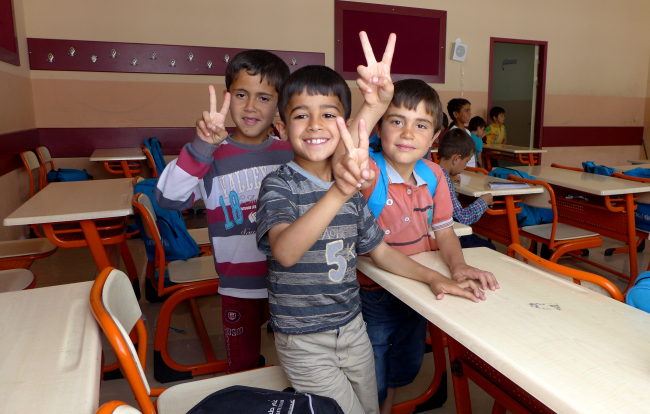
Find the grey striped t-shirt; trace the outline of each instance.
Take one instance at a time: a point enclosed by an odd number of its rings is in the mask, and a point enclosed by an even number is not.
[[[333,183],[320,180],[291,161],[265,177],[260,190],[257,208],[257,239],[258,249],[267,256],[268,275],[267,282],[272,327],[275,331],[287,334],[305,334],[326,331],[345,325],[360,312],[359,286],[356,275],[357,255],[370,253],[383,239],[383,231],[378,225],[363,196],[359,192],[347,201],[318,240],[296,264],[287,268],[275,260],[272,254],[267,233],[273,227],[282,223],[293,223],[321,198]]]

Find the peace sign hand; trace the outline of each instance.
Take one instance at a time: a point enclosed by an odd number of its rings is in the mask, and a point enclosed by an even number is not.
[[[333,167],[333,172],[335,184],[341,193],[348,198],[355,194],[358,190],[367,188],[374,182],[375,176],[374,171],[368,168],[369,164],[369,138],[364,119],[359,119],[359,144],[358,149],[355,145],[342,117],[336,119],[340,135],[346,149],[346,153],[337,160]]]
[[[219,145],[229,136],[225,128],[224,123],[228,112],[231,98],[230,93],[226,92],[224,96],[224,102],[220,111],[217,113],[217,101],[215,89],[213,85],[209,85],[210,103],[210,111],[204,111],[202,118],[198,119],[196,123],[196,127],[197,135],[204,141],[214,145]]]
[[[390,34],[382,60],[377,62],[367,35],[365,31],[361,31],[360,36],[362,46],[367,63],[367,66],[360,65],[357,69],[360,77],[357,80],[357,84],[361,91],[367,104],[371,106],[380,104],[386,106],[390,103],[393,95],[393,85],[390,74],[390,70],[396,42],[396,35],[393,33]]]

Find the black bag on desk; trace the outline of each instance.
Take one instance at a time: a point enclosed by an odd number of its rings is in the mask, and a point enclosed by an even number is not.
[[[211,394],[191,409],[187,414],[343,414],[342,410],[336,401],[330,398],[309,394],[275,391],[243,386],[232,386]]]

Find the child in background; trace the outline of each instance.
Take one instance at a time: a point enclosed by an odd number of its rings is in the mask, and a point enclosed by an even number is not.
[[[459,129],[451,130],[442,140],[439,149],[439,164],[443,172],[452,197],[453,207],[453,216],[455,220],[463,224],[468,225],[476,223],[493,202],[493,198],[491,194],[487,194],[483,195],[467,207],[463,208],[456,196],[455,188],[451,178],[463,172],[467,163],[474,155],[474,143],[471,137],[466,133]],[[481,247],[486,247],[496,250],[495,246],[491,243],[474,234],[467,236],[463,236],[459,238],[462,248]]]
[[[217,100],[214,87],[210,86],[210,112],[204,112],[202,118],[197,120],[196,137],[194,141],[185,145],[177,160],[172,161],[162,173],[155,193],[156,201],[165,209],[186,210],[198,199],[205,199],[210,238],[219,280],[219,292],[222,298],[222,318],[228,361],[228,374],[265,365],[264,358],[260,354],[261,326],[268,318],[268,295],[266,285],[266,257],[257,250],[255,237],[257,197],[262,180],[267,174],[293,159],[291,145],[268,135],[277,110],[279,87],[290,74],[287,64],[274,54],[260,50],[249,50],[236,55],[227,66],[225,99],[221,111],[217,113]],[[237,131],[229,136],[225,130],[224,122],[229,109]]]
[[[468,127],[471,137],[474,142],[475,146],[475,159],[478,167],[483,165],[482,155],[483,139],[486,136],[484,131],[487,125],[484,119],[479,116],[471,118]]]
[[[505,125],[504,126],[505,118],[505,110],[500,107],[493,107],[490,111],[490,119],[492,120],[492,124],[488,126],[485,130],[486,138],[486,142],[488,145],[493,144],[507,144],[507,139]]]
[[[447,110],[451,119],[452,123],[450,131],[457,128],[466,131],[469,136],[471,133],[465,126],[471,121],[471,104],[468,100],[461,98],[456,98],[449,101],[447,106]],[[470,167],[476,167],[476,162],[472,157],[466,165]]]
[[[415,262],[387,245],[383,240],[384,233],[375,220],[358,189],[374,180],[374,173],[362,167],[368,162],[368,138],[364,121],[357,120],[359,149],[355,147],[345,125],[351,110],[351,96],[346,81],[332,69],[322,66],[308,66],[295,71],[281,87],[279,108],[281,119],[276,125],[281,135],[287,136],[294,150],[294,161],[269,174],[263,181],[258,201],[257,228],[258,249],[267,255],[269,302],[277,352],[285,373],[296,390],[330,397],[336,400],[346,414],[378,414],[378,405],[373,354],[362,317],[356,272],[356,263],[358,254],[369,254],[380,268],[407,277],[426,282],[440,300],[446,293],[460,295],[477,302],[485,297],[472,280],[457,283]],[[333,155],[341,139],[345,142],[346,154],[335,159]],[[377,78],[370,70],[368,83]]]

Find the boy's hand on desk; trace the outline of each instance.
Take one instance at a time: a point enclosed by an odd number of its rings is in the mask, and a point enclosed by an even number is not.
[[[224,96],[224,102],[220,111],[217,113],[217,101],[215,89],[213,85],[209,85],[210,105],[210,111],[203,111],[203,117],[196,122],[196,127],[197,135],[204,141],[214,145],[220,145],[228,136],[224,124],[229,108],[231,95],[227,91]]]
[[[396,35],[391,33],[381,62],[377,62],[366,32],[362,31],[360,35],[362,46],[367,62],[367,66],[360,65],[357,69],[360,76],[356,82],[362,93],[366,104],[372,107],[379,105],[385,109],[391,102],[393,95],[393,85],[390,74],[390,70],[396,41]]]
[[[371,185],[375,178],[375,172],[368,168],[369,160],[369,138],[364,119],[359,120],[359,148],[356,148],[349,132],[342,117],[337,117],[337,125],[346,150],[346,153],[338,158],[333,166],[333,173],[335,184],[342,194],[349,197],[356,193],[360,189],[364,189]]]
[[[469,280],[478,280],[480,283],[482,288],[486,290],[489,288],[491,290],[499,289],[499,285],[494,275],[490,272],[480,270],[464,264],[458,266],[452,270],[452,279],[457,282],[461,282]]]
[[[467,280],[462,282],[454,282],[450,280],[448,281],[441,281],[432,283],[430,287],[438,300],[442,300],[445,294],[448,294],[467,298],[477,303],[481,300],[486,300],[484,292],[480,290],[475,282],[471,280]]]

